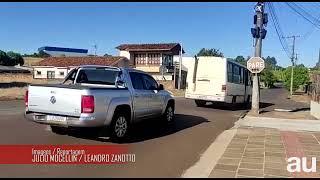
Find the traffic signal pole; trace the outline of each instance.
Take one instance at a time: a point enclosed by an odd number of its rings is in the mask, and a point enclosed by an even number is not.
[[[257,19],[256,20],[256,29],[258,29],[259,36],[256,38],[255,49],[255,54],[254,52],[255,57],[261,57],[262,41],[261,33],[263,28],[263,25],[264,5],[262,2],[258,2],[255,8],[256,12]],[[256,115],[260,114],[259,113],[260,94],[259,80],[258,73],[254,73],[253,76],[252,98],[252,103],[251,112]]]

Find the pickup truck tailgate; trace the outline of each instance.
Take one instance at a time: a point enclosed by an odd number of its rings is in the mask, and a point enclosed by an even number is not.
[[[80,116],[81,112],[81,97],[82,89],[73,89],[50,86],[34,86],[30,85],[28,90],[29,92],[28,106],[28,110],[33,112],[46,113],[61,115],[76,116]]]

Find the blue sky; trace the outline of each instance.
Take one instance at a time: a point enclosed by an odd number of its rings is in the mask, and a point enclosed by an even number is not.
[[[216,48],[221,50],[226,57],[234,57],[238,55],[253,56],[253,44],[250,29],[253,25],[254,2],[233,2],[171,3],[151,3],[130,3],[126,2],[118,3],[103,2],[97,3],[20,3],[1,3],[0,5],[0,49],[6,51],[12,50],[21,53],[32,53],[42,46],[55,46],[81,48],[89,49],[89,53],[93,53],[93,46],[96,42],[98,46],[97,54],[102,55],[106,53],[117,56],[118,52],[115,47],[123,43],[146,43],[181,42],[188,56],[193,56],[202,48]],[[296,14],[283,3],[274,3],[283,32],[287,35],[299,35],[303,37],[307,32],[312,31],[311,35],[306,38],[298,38],[296,48],[298,55],[298,63],[303,63],[307,66],[314,66],[318,58],[320,37],[319,29],[315,29],[305,20]],[[263,56],[275,56],[279,65],[286,66],[290,64],[290,60],[282,49],[270,17],[267,29],[267,36],[263,43]],[[319,16],[320,3],[313,2],[309,3],[297,3],[308,9],[313,16]]]

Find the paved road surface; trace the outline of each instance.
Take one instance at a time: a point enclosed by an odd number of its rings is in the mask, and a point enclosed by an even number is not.
[[[288,99],[289,92],[282,86],[284,85],[279,84],[276,88],[268,89],[262,89],[260,90],[261,94],[261,106],[262,110],[267,111],[272,111],[275,109],[284,109],[288,110],[305,109],[310,108],[310,105],[306,103],[298,102]]]
[[[221,106],[209,106],[204,108],[196,107],[193,101],[182,98],[177,98],[176,102],[177,112],[177,116],[175,125],[167,130],[163,127],[159,128],[158,124],[153,122],[141,124],[136,127],[134,131],[134,135],[128,144],[129,148],[129,153],[135,153],[136,157],[136,162],[131,164],[119,165],[0,165],[0,177],[180,177],[183,172],[199,160],[200,156],[221,132],[232,127],[234,123],[245,110],[243,107],[232,109]],[[66,135],[58,135],[51,133],[46,125],[41,125],[26,121],[23,117],[24,106],[22,101],[0,101],[0,144],[113,144],[107,140],[101,139],[88,139],[81,137],[77,137]]]

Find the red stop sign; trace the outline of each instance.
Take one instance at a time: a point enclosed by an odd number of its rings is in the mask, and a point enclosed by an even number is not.
[[[265,67],[265,63],[263,59],[259,57],[254,57],[250,58],[247,62],[247,66],[248,70],[252,73],[260,73]]]

